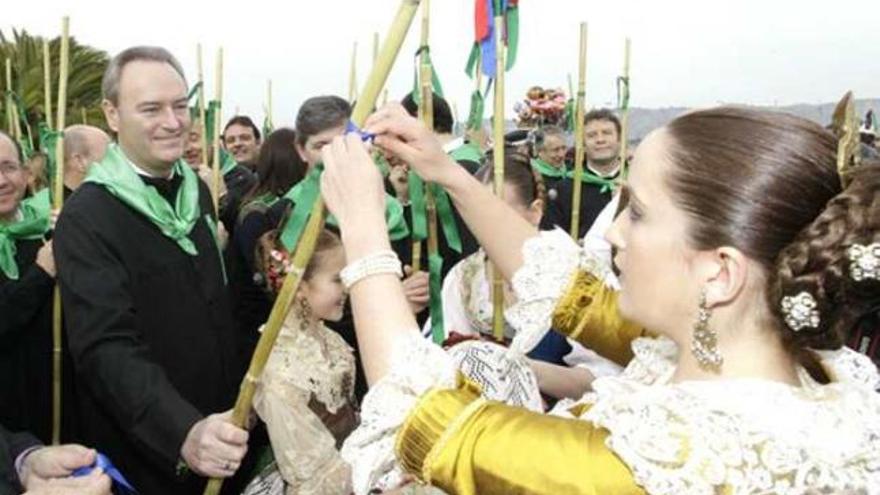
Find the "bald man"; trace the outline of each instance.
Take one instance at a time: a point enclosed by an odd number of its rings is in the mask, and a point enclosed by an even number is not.
[[[64,176],[65,196],[76,190],[84,180],[91,165],[103,159],[107,146],[112,142],[107,133],[97,127],[86,125],[73,125],[66,128],[64,132]]]

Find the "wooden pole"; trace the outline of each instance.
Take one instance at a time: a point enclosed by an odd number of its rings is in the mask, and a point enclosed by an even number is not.
[[[6,87],[8,92],[7,103],[7,115],[9,131],[16,141],[16,142],[20,142],[21,138],[21,131],[20,122],[17,105],[11,94],[13,90],[11,63],[11,59],[7,58],[5,67],[6,71]]]
[[[219,216],[220,186],[222,178],[220,170],[220,134],[222,115],[222,106],[223,84],[223,48],[219,47],[217,53],[215,76],[215,99],[218,103],[215,110],[214,121],[214,131],[212,147],[213,151],[213,185],[212,189],[215,213]]]
[[[257,382],[261,375],[300,283],[306,266],[314,251],[318,236],[323,227],[325,209],[323,199],[319,196],[314,203],[309,220],[293,255],[293,267],[285,278],[256,347],[236,401],[232,416],[232,423],[240,427],[245,425],[251,409]],[[419,5],[419,0],[401,0],[398,11],[380,50],[379,56],[370,73],[369,77],[353,110],[351,120],[357,126],[363,125],[367,117],[371,112],[386,81]],[[223,484],[223,479],[211,479],[205,488],[205,495],[217,495]]]
[[[81,123],[84,125],[88,125],[87,114],[85,107],[81,107]]]
[[[432,95],[429,90],[429,100],[424,100],[424,86],[425,82],[424,78],[425,72],[424,67],[427,61],[423,50],[419,60],[419,90],[422,103],[419,107],[418,112],[420,119],[427,125],[429,129],[433,129],[433,120]],[[428,47],[429,41],[430,11],[430,0],[423,0],[422,5],[420,40],[420,48]],[[412,256],[411,265],[413,272],[421,271],[422,262],[422,241],[413,238],[412,245]],[[428,217],[430,217],[430,209],[433,205],[428,205],[429,199],[426,195],[430,193],[430,188],[425,185],[425,193],[426,209]],[[430,104],[430,120],[426,122],[425,111],[426,106]],[[430,225],[429,226],[428,238],[429,246],[429,256],[430,254]],[[429,66],[428,75],[431,76]],[[433,196],[430,199],[433,203]]]
[[[378,59],[380,39],[378,32],[374,32],[373,37],[373,56],[372,61],[374,65]]]
[[[272,80],[268,78],[267,83],[267,106],[266,113],[267,121],[270,127],[274,127],[273,116],[273,101]],[[263,136],[264,141],[267,136]]]
[[[198,98],[201,139],[202,149],[201,166],[207,168],[208,164],[208,142],[206,114],[206,105],[205,94],[202,47],[200,43],[197,46],[197,60],[198,82],[200,88]]]
[[[44,116],[49,129],[53,129],[53,121],[51,97],[51,65],[49,40],[45,38],[43,40],[43,62],[44,84]]]
[[[6,126],[8,133],[14,137],[14,127],[12,109],[13,108],[12,97],[10,93],[12,89],[11,76],[11,60],[7,57],[5,60],[5,85],[7,92],[5,99],[5,112],[7,121]]]
[[[494,182],[494,193],[503,200],[504,194],[505,132],[505,115],[504,104],[506,55],[504,41],[504,17],[497,14],[494,20],[496,59],[496,74],[494,86],[493,127],[494,143],[493,160]],[[500,342],[504,340],[504,281],[499,271],[492,266],[493,278],[492,286],[493,306],[493,333],[496,340]]]
[[[628,107],[630,77],[630,61],[631,41],[628,36],[625,41],[625,50],[624,57],[623,78],[624,92],[621,103],[622,107],[620,145],[620,152],[618,161],[621,168],[618,180],[621,181],[626,177],[626,164],[628,141],[628,123],[629,111]]]
[[[357,99],[358,96],[357,91],[357,77],[356,73],[357,65],[357,41],[353,45],[353,49],[351,59],[349,79],[349,102],[354,103]]]
[[[60,133],[56,145],[56,164],[53,199],[56,211],[60,212],[63,206],[64,196],[64,167],[65,163],[64,148],[64,136],[63,131],[66,125],[67,90],[69,63],[69,17],[65,16],[62,20],[62,32],[60,52],[59,82],[57,112],[57,129]],[[62,304],[59,286],[56,282],[54,291],[53,312],[53,416],[52,439],[53,445],[58,445],[60,441],[62,401],[61,391],[62,375]]]
[[[573,239],[578,240],[580,221],[580,209],[582,198],[582,182],[584,166],[585,150],[584,122],[585,101],[587,40],[588,36],[587,23],[580,23],[579,66],[578,91],[576,96],[575,139],[575,154],[573,194],[570,233]]]

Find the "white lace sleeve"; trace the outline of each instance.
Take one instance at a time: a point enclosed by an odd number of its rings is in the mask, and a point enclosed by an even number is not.
[[[505,312],[506,319],[518,332],[511,343],[510,350],[516,353],[525,354],[535,347],[550,328],[553,311],[571,278],[579,266],[582,253],[580,248],[562,229],[542,232],[537,236],[525,242],[523,246],[523,265],[512,277],[511,284],[518,301]]]
[[[585,251],[593,254],[597,260],[605,265],[608,269],[604,281],[606,284],[615,289],[620,289],[619,281],[610,269],[612,265],[612,247],[605,237],[606,233],[613,223],[619,204],[620,198],[620,194],[616,194],[597,217],[583,239],[583,246]]]
[[[306,495],[343,495],[351,492],[350,468],[336,449],[334,437],[308,406],[311,394],[291,384],[289,380],[279,379],[270,374],[265,374],[254,399],[255,409],[266,424],[277,465],[285,481],[295,493]]]
[[[462,270],[462,262],[459,262],[449,271],[443,281],[441,296],[443,317],[444,334],[447,338],[452,331],[462,335],[471,335],[475,333],[466,315],[463,301],[463,297],[460,290]],[[423,328],[423,335],[430,336],[431,334],[430,317]]]
[[[413,331],[396,343],[392,353],[390,372],[371,387],[362,404],[360,425],[346,440],[341,450],[342,456],[351,466],[354,493],[365,494],[374,488],[386,489],[394,486],[401,481],[402,474],[397,466],[394,448],[396,434],[421,395],[436,387],[454,388],[457,370],[453,361],[442,349],[421,337],[417,331]]]

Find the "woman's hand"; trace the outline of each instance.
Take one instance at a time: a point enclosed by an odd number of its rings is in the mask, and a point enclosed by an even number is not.
[[[399,103],[389,103],[381,108],[367,119],[364,131],[376,134],[374,144],[397,157],[412,167],[423,180],[438,183],[442,186],[447,187],[457,175],[466,171],[458,165],[445,153],[436,137],[418,120],[410,116]]]
[[[385,194],[381,174],[360,138],[354,134],[337,137],[322,149],[322,158],[325,169],[321,179],[321,191],[328,210],[336,217],[343,233],[355,226],[360,225],[375,227],[376,219],[384,225]]]

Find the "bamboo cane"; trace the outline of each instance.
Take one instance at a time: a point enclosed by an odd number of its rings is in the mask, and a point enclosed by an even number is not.
[[[494,178],[494,192],[500,198],[504,198],[505,120],[504,102],[506,57],[503,33],[504,29],[504,18],[499,14],[494,19],[496,58],[496,74],[494,84],[493,130],[494,140],[493,164]],[[493,333],[496,340],[503,341],[504,337],[504,283],[500,272],[492,266],[493,278],[492,286],[493,306]]]
[[[43,41],[43,61],[44,83],[44,115],[49,129],[53,129],[53,122],[51,98],[51,71],[50,48],[48,39],[44,38]]]
[[[232,423],[240,427],[245,425],[250,412],[257,382],[262,373],[300,283],[305,267],[313,253],[318,236],[323,227],[325,207],[322,198],[319,196],[314,203],[309,220],[293,255],[293,269],[287,274],[274,303],[263,332],[257,344],[247,372],[242,382],[232,415]],[[379,57],[372,69],[359,99],[353,110],[351,120],[356,125],[362,125],[371,111],[388,76],[401,47],[419,4],[419,0],[401,0],[398,11],[380,50]],[[222,479],[211,479],[205,488],[205,495],[215,495],[219,493],[223,483]]]
[[[628,104],[630,77],[630,62],[631,40],[627,37],[625,41],[625,49],[624,58],[623,77],[624,93],[621,104],[623,105],[621,119],[620,151],[618,161],[621,168],[621,172],[618,179],[619,181],[624,179],[626,175],[626,164],[628,140],[628,121],[629,113]]]
[[[222,178],[220,171],[220,136],[222,109],[221,105],[223,92],[223,48],[219,47],[217,53],[215,76],[215,98],[218,103],[215,110],[214,121],[214,131],[212,147],[213,153],[213,197],[215,213],[219,216],[220,188],[220,182]]]
[[[422,49],[419,61],[419,91],[423,96],[424,75],[422,66],[426,64],[425,53],[425,49],[429,43],[430,9],[430,0],[423,0],[422,4],[422,8],[420,40],[420,46]],[[413,272],[417,272],[421,270],[422,262],[422,242],[414,237],[412,243],[412,256],[411,265]],[[420,119],[424,120],[424,110],[427,106],[423,98],[422,103],[419,107],[418,111]],[[426,212],[429,208],[428,201],[429,199],[427,195],[430,191],[430,187],[425,187]],[[432,97],[428,101],[431,105],[431,118],[429,128],[433,130],[433,120]],[[430,229],[428,234],[429,236],[428,241],[430,244]]]
[[[582,183],[584,164],[585,150],[584,119],[585,101],[587,40],[588,36],[587,23],[580,23],[579,68],[578,91],[576,96],[575,129],[575,158],[573,192],[570,233],[573,239],[577,240],[579,236],[580,216],[580,209],[582,198]]]
[[[206,108],[203,65],[202,47],[201,44],[197,44],[197,60],[198,82],[200,87],[198,99],[201,139],[202,156],[201,157],[201,166],[206,168],[208,165],[207,159],[208,155],[208,143],[206,113]]]
[[[349,102],[353,104],[357,99],[358,95],[357,94],[357,77],[356,73],[357,65],[357,41],[353,45],[353,49],[351,58],[349,80]]]
[[[378,58],[380,39],[378,32],[374,32],[373,35],[373,53],[372,51],[373,56],[372,61],[374,66]]]
[[[424,63],[420,65],[420,78],[421,104],[419,108],[420,117],[425,126],[430,130],[433,130],[433,102],[432,69],[429,64]],[[434,256],[439,255],[438,221],[437,215],[436,202],[429,183],[424,183],[425,190],[426,212],[428,229],[427,246],[427,252],[429,259]],[[427,7],[429,0],[424,0]]]
[[[60,133],[56,145],[56,166],[53,198],[56,211],[60,212],[64,199],[64,185],[63,181],[65,160],[64,151],[64,137],[63,130],[66,124],[67,90],[69,62],[69,17],[65,16],[62,20],[62,36],[61,40],[57,113],[57,129]],[[62,405],[61,400],[62,366],[62,304],[59,286],[56,282],[54,291],[53,312],[53,415],[52,442],[54,446],[60,444],[61,417]]]
[[[12,78],[11,61],[8,57],[6,60],[6,85],[8,93],[7,102],[7,116],[10,134],[13,136],[17,143],[21,141],[21,131],[20,122],[17,105],[13,98],[11,93],[13,90]]]
[[[266,115],[268,124],[270,128],[274,127],[273,116],[273,101],[272,80],[268,78],[267,83],[267,102]],[[263,136],[264,140],[268,136]]]
[[[81,123],[84,125],[88,125],[87,114],[85,107],[81,107]]]
[[[5,85],[6,89],[5,102],[5,110],[7,122],[6,127],[9,134],[14,136],[14,127],[12,110],[13,106],[11,93],[12,89],[11,82],[11,62],[9,58],[5,58]]]

